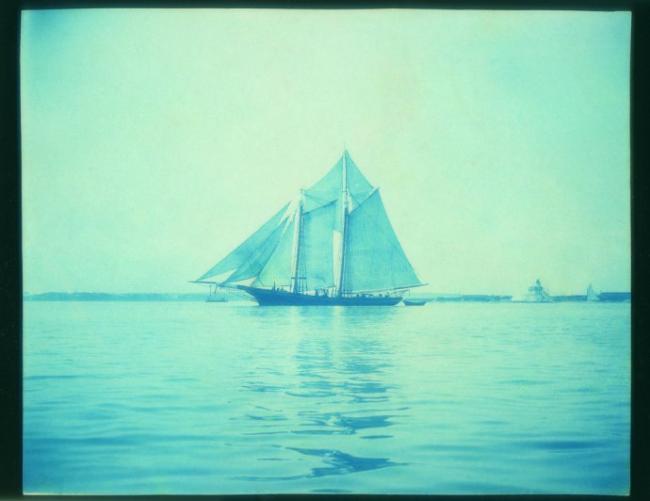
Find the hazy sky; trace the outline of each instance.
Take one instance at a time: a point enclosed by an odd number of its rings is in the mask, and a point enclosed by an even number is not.
[[[554,293],[582,293],[591,281],[597,290],[630,290],[629,87],[630,15],[626,13],[397,10],[306,11],[294,10],[67,10],[23,13],[21,53],[24,290],[28,292],[60,291],[157,292],[203,291],[187,281],[197,278],[305,187],[320,178],[340,157],[344,144],[370,182],[381,187],[383,201],[401,242],[419,277],[431,291],[521,294],[537,277]]]

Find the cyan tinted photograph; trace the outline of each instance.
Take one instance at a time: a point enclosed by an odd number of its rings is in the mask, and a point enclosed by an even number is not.
[[[23,302],[23,487],[25,494],[564,494],[627,495],[630,487],[631,297],[630,176],[630,12],[385,9],[194,9],[25,9],[21,15],[20,70]]]

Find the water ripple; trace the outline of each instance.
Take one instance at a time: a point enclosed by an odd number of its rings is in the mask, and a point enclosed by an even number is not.
[[[379,458],[359,457],[347,454],[339,450],[331,449],[308,449],[292,447],[286,448],[309,456],[315,456],[320,458],[330,466],[326,467],[312,468],[311,472],[311,476],[318,477],[329,475],[339,475],[390,467],[400,465],[397,463],[393,462],[386,458]]]
[[[422,309],[266,309],[250,306],[195,304],[64,304],[29,303],[25,305],[24,484],[28,492],[132,494],[339,493],[352,492],[422,494],[541,493],[624,494],[629,484],[630,308],[574,304],[540,308],[526,305],[432,304]]]

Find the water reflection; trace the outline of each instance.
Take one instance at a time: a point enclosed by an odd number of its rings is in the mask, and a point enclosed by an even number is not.
[[[379,337],[373,336],[373,329],[369,327],[385,321],[393,314],[392,308],[336,308],[327,310],[309,311],[305,308],[299,312],[306,329],[298,344],[294,357],[297,363],[296,375],[298,391],[286,392],[289,396],[306,398],[317,397],[333,397],[326,400],[329,410],[309,408],[299,412],[301,430],[295,433],[312,434],[353,434],[368,428],[381,428],[391,426],[391,414],[368,408],[365,404],[388,403],[394,386],[386,382],[385,373],[391,366],[390,353]]]
[[[239,417],[250,424],[249,431],[243,434],[259,436],[272,435],[277,452],[286,461],[286,450],[320,459],[324,465],[313,467],[302,475],[286,477],[246,477],[247,480],[284,480],[345,474],[394,466],[398,464],[385,457],[369,457],[352,454],[348,448],[361,448],[366,441],[358,442],[359,439],[385,440],[393,437],[387,432],[404,415],[405,407],[396,409],[391,398],[398,386],[390,380],[393,354],[382,338],[386,325],[395,314],[395,308],[290,307],[292,308],[253,309],[252,316],[265,324],[272,322],[285,328],[294,344],[294,352],[290,357],[282,378],[276,378],[272,370],[258,365],[243,372],[242,392],[257,392],[256,404],[260,404],[262,399],[278,405],[256,405]],[[324,436],[350,436],[343,441],[346,451],[332,448],[332,444],[323,442]],[[280,460],[280,457],[264,457],[265,461]],[[259,354],[253,354],[251,358],[260,361]],[[305,437],[300,440],[296,447],[296,437]]]
[[[315,477],[320,477],[330,475],[337,475],[377,469],[398,465],[385,458],[377,458],[357,457],[342,452],[338,450],[326,449],[312,449],[294,448],[290,447],[289,449],[305,455],[319,457],[329,466],[313,468],[308,476]]]
[[[283,476],[279,477],[249,476],[245,476],[235,477],[239,480],[254,481],[283,480],[295,480],[303,478],[307,478],[322,477],[330,475],[339,475],[372,470],[401,465],[386,458],[375,458],[354,456],[335,449],[309,449],[293,447],[287,447],[287,450],[295,451],[303,455],[321,458],[327,466],[311,468],[309,473],[302,475]],[[264,458],[264,460],[271,460],[274,458]]]
[[[317,393],[329,392],[329,397],[317,407],[306,407],[298,413],[299,427],[292,431],[297,434],[316,436],[321,435],[346,435],[362,437],[365,431],[385,429],[393,425],[394,413],[390,411],[390,397],[396,386],[387,382],[386,374],[392,366],[390,352],[383,343],[380,336],[375,336],[373,327],[388,321],[394,313],[393,308],[336,308],[326,312],[300,311],[301,318],[308,328],[298,343],[294,357],[297,363],[296,377],[299,393],[292,395],[304,398]],[[325,466],[311,468],[309,476],[341,475],[393,466],[397,464],[384,457],[361,457],[337,449],[289,447],[289,449],[304,455],[320,458]],[[385,439],[392,438],[390,434],[374,434]],[[319,332],[318,336],[310,336],[310,330]],[[351,436],[350,446],[355,446]]]

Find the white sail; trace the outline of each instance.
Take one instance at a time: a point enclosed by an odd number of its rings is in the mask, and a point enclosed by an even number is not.
[[[347,151],[344,152],[346,166],[347,182],[347,188],[351,201],[350,211],[352,210],[362,203],[373,193],[374,187],[370,184],[350,157]]]
[[[327,276],[329,280],[330,269],[332,274],[331,286],[328,279],[323,283],[323,287],[333,286],[340,291],[344,257],[343,248],[344,244],[343,239],[344,229],[347,213],[353,210],[367,199],[373,191],[373,187],[362,174],[346,150],[338,161],[326,175],[304,192],[305,210],[310,211],[332,203],[336,204],[332,233],[327,238],[327,248],[330,249],[328,259],[320,261],[328,266]],[[305,275],[308,281],[312,271],[305,266]],[[319,269],[319,280],[312,281],[318,283],[324,275]],[[323,244],[323,253],[326,248]]]
[[[288,288],[291,283],[291,277],[292,273],[291,266],[291,258],[295,220],[292,218],[284,227],[283,232],[275,249],[253,283],[254,287],[270,288],[274,286],[280,288]]]
[[[332,287],[334,283],[333,272],[332,239],[336,213],[336,201],[303,214],[300,248],[299,267],[299,275],[305,277],[305,290],[312,290]]]
[[[338,292],[341,286],[340,281],[341,275],[342,253],[343,248],[342,245],[342,239],[343,237],[341,232],[337,226],[332,233],[332,272],[334,280],[334,286]],[[338,226],[338,223],[335,224]]]
[[[287,204],[233,251],[217,263],[209,270],[201,276],[198,280],[204,280],[236,269],[245,264],[256,252],[259,248],[278,226],[283,218],[290,204]]]
[[[328,204],[338,199],[341,191],[341,183],[342,157],[321,179],[308,188],[303,191],[304,198],[303,207],[306,212]]]
[[[343,289],[348,292],[380,290],[413,287],[421,284],[406,256],[389,221],[379,194],[379,190],[374,190],[371,195],[366,198],[364,202],[349,214],[345,246]]]
[[[587,301],[591,301],[591,302],[595,301],[599,301],[599,296],[597,292],[594,289],[590,283],[587,290],[586,297]]]
[[[286,228],[290,223],[285,219],[283,223],[276,227],[262,244],[226,279],[224,283],[230,283],[237,282],[252,278],[257,278],[263,270],[272,257],[281,241],[284,234],[285,234]]]
[[[340,198],[342,187],[347,185],[353,208],[360,204],[372,193],[373,187],[363,175],[351,158],[349,154],[346,150],[342,156],[324,177],[304,191],[305,198],[304,205],[304,210],[309,211],[327,204]],[[346,175],[346,180],[342,180],[344,172]]]
[[[336,292],[339,297],[343,295],[343,282],[344,260],[345,252],[344,248],[345,244],[347,227],[347,220],[348,214],[351,209],[351,199],[348,186],[347,152],[344,151],[342,159],[341,182],[341,189],[337,204],[336,220],[333,237],[333,242],[337,245],[333,248],[334,262],[333,260],[334,280]]]

